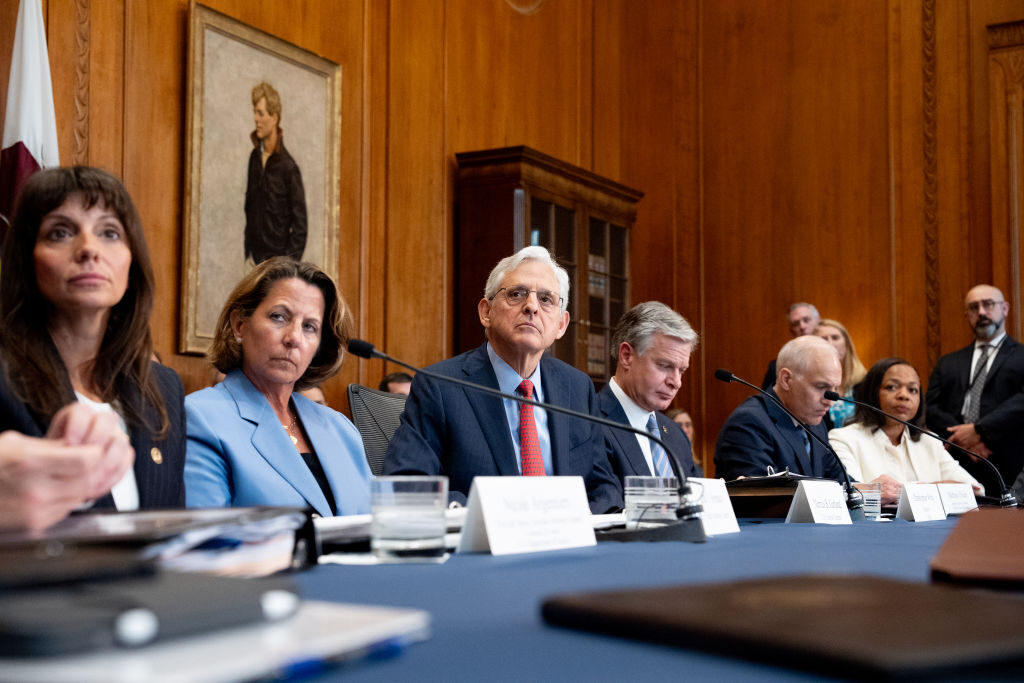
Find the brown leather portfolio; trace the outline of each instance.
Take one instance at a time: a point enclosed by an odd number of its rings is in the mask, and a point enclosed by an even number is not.
[[[1024,597],[868,576],[803,575],[765,579],[557,596],[546,600],[541,608],[545,620],[554,625],[655,642],[821,672],[840,677],[898,678],[952,674],[1024,670],[1024,638],[1020,627],[1024,606]]]
[[[1024,509],[1015,508],[1009,509],[983,508],[966,513],[956,525],[931,562],[932,577],[936,580],[981,585],[988,587],[1024,590]]]

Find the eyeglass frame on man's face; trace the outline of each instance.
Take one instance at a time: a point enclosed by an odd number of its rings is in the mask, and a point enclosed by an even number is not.
[[[564,298],[558,295],[554,291],[544,289],[540,290],[532,290],[522,284],[517,286],[500,288],[490,299],[492,301],[500,294],[504,291],[503,297],[510,306],[520,306],[528,301],[530,294],[536,294],[539,307],[548,312],[556,310],[560,311]],[[552,297],[552,300],[545,304],[544,297]],[[511,298],[517,295],[522,296],[518,300]]]
[[[1005,303],[1005,301],[998,301],[990,299],[986,299],[978,301],[973,301],[965,305],[968,312],[976,314],[983,310],[988,311],[994,310],[998,306]]]

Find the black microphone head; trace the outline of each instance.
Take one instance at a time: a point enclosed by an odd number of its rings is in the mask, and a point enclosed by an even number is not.
[[[840,396],[837,392],[833,391],[825,391],[824,396],[827,400],[836,401],[842,400],[842,396]]]
[[[716,369],[714,373],[714,377],[718,380],[726,382],[732,382],[734,378],[733,373],[723,369]]]
[[[363,340],[354,338],[349,340],[347,348],[349,352],[356,356],[369,359],[374,357],[375,348],[373,344]]]

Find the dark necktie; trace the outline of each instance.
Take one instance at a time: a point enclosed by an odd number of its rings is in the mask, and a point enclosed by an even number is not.
[[[992,346],[988,344],[980,345],[981,352],[969,390],[969,398],[967,410],[964,416],[965,423],[973,423],[977,421],[980,413],[980,398],[988,373],[988,360],[991,354]]]
[[[521,451],[521,471],[523,476],[546,476],[532,404],[520,403],[519,408],[519,414],[520,418],[519,431]],[[533,399],[533,383],[529,380],[523,380],[516,391],[528,399]]]

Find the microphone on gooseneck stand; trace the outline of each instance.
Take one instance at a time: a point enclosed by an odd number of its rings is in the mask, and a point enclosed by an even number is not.
[[[838,455],[827,441],[823,440],[811,430],[809,426],[799,419],[774,395],[724,369],[717,369],[714,374],[715,378],[724,382],[737,382],[755,390],[770,400],[788,415],[814,440],[829,452],[840,466],[845,480],[844,489],[846,494],[847,506],[850,510],[863,510],[863,494],[854,487],[846,469]],[[829,398],[829,393],[835,392],[826,392],[824,397]]]
[[[678,473],[680,504],[676,511],[677,522],[650,528],[631,530],[610,530],[599,534],[603,540],[634,541],[683,540],[691,542],[704,542],[706,538],[700,518],[703,508],[699,503],[687,503],[686,498],[691,492],[682,464],[676,455],[664,441],[644,430],[634,428],[630,425],[617,422],[553,404],[536,401],[514,394],[505,393],[491,387],[436,373],[404,362],[376,349],[373,344],[359,339],[349,339],[348,351],[354,355],[368,359],[382,359],[436,380],[457,384],[480,392],[534,406],[546,410],[560,413],[605,426],[641,435],[660,445],[674,462]]]
[[[868,403],[844,397],[833,391],[825,391],[825,398],[835,401],[839,400],[868,408],[876,413],[901,423],[921,433],[936,439],[947,445],[960,450],[988,466],[994,474],[1001,489],[999,503],[1000,507],[1016,507],[1018,502],[1007,486],[997,467],[988,460],[978,454],[963,448],[940,436],[924,428],[890,414]]]

